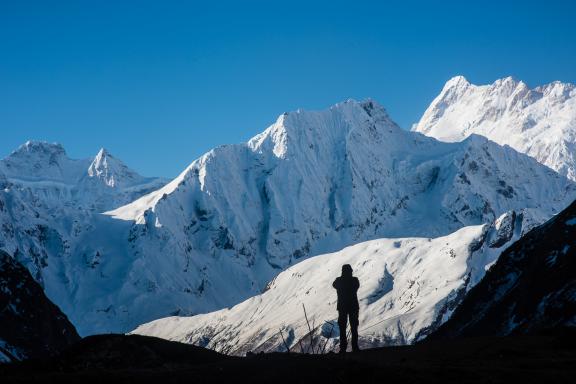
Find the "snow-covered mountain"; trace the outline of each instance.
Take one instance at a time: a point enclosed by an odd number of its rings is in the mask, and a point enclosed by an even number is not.
[[[533,230],[507,249],[481,282],[472,290],[455,312],[453,317],[434,334],[432,338],[445,338],[504,335],[533,332],[556,327],[576,327],[576,201],[572,205],[544,224]]]
[[[485,268],[496,259],[501,250],[491,244],[504,233],[493,226],[483,225],[463,228],[449,235],[437,238],[406,238],[373,240],[353,245],[335,253],[317,256],[301,262],[280,273],[266,288],[265,292],[231,308],[192,317],[170,317],[139,326],[133,333],[158,337],[203,346],[231,354],[242,355],[249,351],[285,351],[288,346],[293,351],[322,350],[326,352],[337,349],[339,333],[337,324],[336,293],[330,284],[340,273],[342,264],[351,264],[361,284],[358,293],[360,308],[360,346],[365,347],[409,343],[421,339],[448,318],[467,290],[483,276]],[[509,239],[520,234],[521,228],[506,230]]]
[[[472,134],[482,135],[497,143],[510,146],[520,152],[528,154],[542,163],[573,180],[576,180],[576,85],[568,83],[556,82],[531,89],[523,82],[509,77],[495,81],[494,84],[478,86],[471,84],[462,76],[457,76],[448,81],[440,93],[431,104],[413,130],[441,140],[451,142],[460,141]]]
[[[139,175],[102,148],[95,157],[84,159],[70,159],[61,144],[35,141],[28,141],[8,156],[0,161],[0,173],[10,184],[10,189],[17,189],[22,198],[31,203],[34,207],[42,210],[46,213],[67,214],[66,209],[71,208],[88,212],[101,212],[118,207],[163,186],[168,181],[161,178],[147,178]]]
[[[307,257],[337,250],[355,243],[383,237],[437,237],[447,235],[465,226],[492,222],[505,212],[516,210],[523,232],[568,205],[574,195],[574,184],[531,158],[475,135],[461,143],[443,143],[416,133],[401,130],[376,103],[349,101],[320,112],[300,111],[284,114],[271,127],[245,144],[219,147],[194,162],[179,176],[164,188],[107,214],[129,223],[130,251],[138,260],[131,269],[130,275],[141,285],[143,269],[150,291],[142,294],[142,302],[165,306],[156,310],[148,305],[150,319],[158,318],[172,305],[172,312],[183,315],[206,312],[235,304],[259,292],[280,271]],[[135,307],[126,310],[136,319],[145,315],[134,315]],[[167,277],[176,284],[168,290]]]
[[[147,182],[133,181],[124,167],[116,165],[105,152],[76,168],[55,146],[38,145],[37,155],[20,161],[12,154],[13,165],[1,167],[5,187],[0,193],[0,248],[6,249],[31,270],[48,295],[66,313],[82,335],[103,332],[123,332],[160,317],[203,313],[231,306],[261,292],[268,282],[284,269],[311,256],[336,251],[355,243],[386,237],[416,237],[435,238],[449,235],[465,226],[494,222],[498,217],[503,239],[494,242],[506,244],[506,229],[514,227],[522,233],[558,212],[576,197],[576,184],[527,156],[474,135],[459,143],[444,143],[414,132],[403,131],[392,121],[382,107],[369,100],[364,102],[346,101],[323,111],[283,113],[268,129],[245,144],[218,147],[192,163],[182,174],[166,185],[121,207],[116,203],[142,194]],[[28,157],[32,143],[17,151]],[[43,173],[30,163],[47,169]],[[116,191],[109,200],[107,191]]]
[[[63,294],[70,290],[69,282],[75,278],[67,270],[78,268],[69,259],[80,233],[91,230],[100,213],[131,201],[164,185],[166,180],[159,178],[145,178],[130,170],[119,160],[102,150],[93,158],[77,160],[69,158],[61,145],[43,142],[29,141],[0,161],[0,249],[7,251],[28,268],[34,277],[45,289],[49,297],[59,304],[64,303]]]

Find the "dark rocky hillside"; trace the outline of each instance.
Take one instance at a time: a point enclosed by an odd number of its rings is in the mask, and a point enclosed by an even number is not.
[[[48,356],[79,340],[80,339],[74,327],[56,305],[51,302],[45,295],[42,288],[32,277],[27,269],[5,252],[0,251],[0,361],[10,361]]]
[[[468,336],[490,336],[532,332],[544,329],[557,327],[576,326],[576,201],[566,209],[544,224],[534,229],[524,236],[505,251],[479,284],[472,289],[453,315],[430,339],[463,337]]]

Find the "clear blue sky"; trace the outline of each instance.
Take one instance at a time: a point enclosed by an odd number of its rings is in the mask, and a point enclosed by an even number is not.
[[[509,74],[535,86],[555,80],[576,82],[576,1],[367,1],[163,1],[16,1],[0,0],[0,158],[5,156],[28,139],[62,142],[71,157],[88,157],[104,146],[143,175],[175,176],[195,158],[218,144],[243,142],[272,123],[280,113],[298,108],[321,109],[348,98],[363,99],[370,96],[382,104],[399,124],[407,129],[416,120],[450,77],[461,73],[474,83],[490,83]]]

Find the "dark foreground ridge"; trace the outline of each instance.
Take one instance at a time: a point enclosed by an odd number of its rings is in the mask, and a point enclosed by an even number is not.
[[[485,276],[467,295],[449,320],[427,339],[474,337],[528,333],[548,328],[556,328],[576,325],[576,201],[570,206],[544,224],[535,228],[507,249]]]
[[[27,358],[38,358],[52,355],[72,344],[80,340],[75,328],[57,306],[48,299],[44,293],[43,289],[34,279],[25,267],[5,252],[0,249],[0,356],[0,360],[16,361]]]
[[[513,382],[538,383],[572,382],[576,374],[576,328],[563,328],[530,335],[520,335],[501,338],[492,337],[429,342],[413,346],[379,348],[348,354],[344,357],[335,354],[321,355],[288,354],[284,353],[262,354],[243,358],[226,356],[202,348],[145,336],[103,335],[86,338],[54,358],[0,366],[1,383],[15,382],[100,383],[104,382],[171,383],[189,382],[194,383],[394,383],[509,383]]]

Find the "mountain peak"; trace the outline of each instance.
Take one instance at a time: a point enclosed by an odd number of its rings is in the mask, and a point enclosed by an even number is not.
[[[42,141],[27,141],[0,162],[0,169],[10,178],[19,178],[24,177],[30,179],[41,179],[62,180],[71,160],[67,157],[66,152],[61,144]]]
[[[135,172],[131,170],[121,161],[109,153],[105,148],[101,148],[90,165],[87,172],[90,177],[95,177],[101,179],[107,186],[112,188],[117,187],[119,182],[132,181],[140,177]]]
[[[526,92],[528,89],[526,84],[518,80],[511,76],[509,76],[504,78],[498,79],[492,84],[488,88],[495,94],[501,95],[505,97],[510,97],[514,93],[515,93],[518,87],[526,88],[525,89]]]
[[[333,105],[327,109],[310,111],[299,109],[293,112],[286,112],[279,116],[275,123],[268,127],[265,131],[249,140],[248,145],[252,150],[263,151],[267,148],[272,148],[272,152],[276,157],[281,158],[288,156],[291,152],[300,153],[307,152],[306,148],[312,148],[322,144],[329,145],[336,143],[344,143],[351,131],[386,128],[390,132],[399,132],[403,130],[391,120],[384,107],[371,99],[360,101],[350,99]]]
[[[17,156],[29,153],[32,154],[37,154],[58,155],[56,156],[66,155],[66,152],[63,146],[59,143],[52,143],[44,141],[28,140],[14,151],[12,152],[10,156],[16,155]]]
[[[130,187],[137,184],[150,182],[154,185],[164,184],[164,180],[143,177],[127,167],[123,162],[115,157],[106,148],[101,148],[94,157],[79,159],[72,159],[68,157],[64,148],[61,144],[30,140],[20,146],[4,159],[0,160],[0,173],[4,173],[7,179],[13,179],[31,181],[54,181],[74,186],[82,180],[101,180],[106,187]]]
[[[368,98],[358,103],[366,112],[370,117],[377,118],[384,118],[390,120],[387,110],[381,104],[370,98]]]
[[[387,115],[386,109],[380,104],[372,98],[366,98],[360,101],[350,98],[342,102],[337,103],[330,107],[329,110],[351,108],[360,107],[364,109],[368,113],[372,111],[383,111]]]
[[[111,156],[108,150],[102,147],[98,152],[96,156],[96,158],[104,158],[110,156]]]
[[[576,97],[576,85],[571,83],[566,83],[558,81],[555,81],[535,89],[540,92],[545,96],[549,96],[552,100],[563,102],[571,98]]]
[[[463,76],[461,75],[457,75],[448,80],[445,84],[443,89],[444,91],[449,89],[456,88],[463,88],[467,87],[471,85],[469,81]]]
[[[440,93],[437,97],[434,102],[442,103],[440,104],[445,105],[450,105],[453,101],[458,99],[468,92],[468,90],[474,87],[464,76],[459,75],[452,78],[446,82]]]
[[[496,84],[516,84],[520,83],[520,81],[511,75],[500,79],[498,79],[493,83]]]
[[[103,171],[104,170],[109,168],[109,162],[111,166],[111,161],[117,161],[105,148],[101,148],[96,155],[89,168],[88,172],[90,176],[94,176]]]

